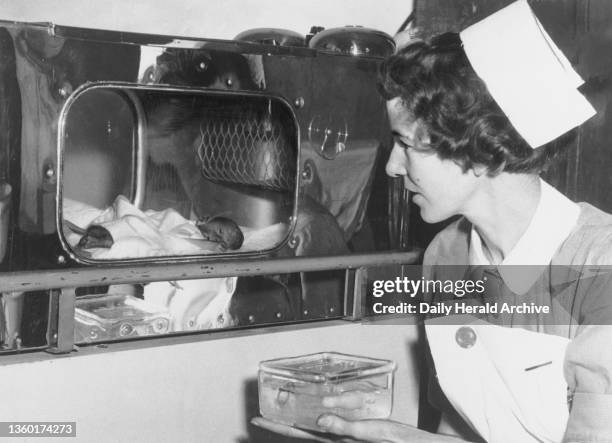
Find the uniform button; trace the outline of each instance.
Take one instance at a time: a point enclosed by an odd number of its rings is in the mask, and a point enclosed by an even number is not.
[[[463,348],[471,348],[475,344],[477,337],[475,331],[469,327],[463,326],[458,329],[456,333],[455,337],[457,344]]]

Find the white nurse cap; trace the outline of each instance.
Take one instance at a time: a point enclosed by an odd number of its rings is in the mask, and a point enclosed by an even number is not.
[[[581,124],[595,114],[595,110],[577,89],[584,81],[573,69],[567,59],[549,36],[525,0],[519,0],[460,32],[460,36],[465,51],[475,72],[485,83],[490,93],[516,129],[532,148],[536,148],[553,140],[564,133]]]

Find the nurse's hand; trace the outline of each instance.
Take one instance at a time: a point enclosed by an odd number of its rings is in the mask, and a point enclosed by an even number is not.
[[[305,439],[311,439],[315,441],[327,443],[370,442],[400,443],[413,442],[457,442],[464,441],[454,437],[432,434],[409,425],[388,420],[374,419],[350,421],[332,414],[324,414],[318,419],[317,423],[321,429],[321,433],[308,431],[273,422],[258,416],[251,420],[252,424],[289,437]]]

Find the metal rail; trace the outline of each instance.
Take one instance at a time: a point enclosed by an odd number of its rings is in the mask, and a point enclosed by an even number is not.
[[[47,270],[0,273],[0,292],[16,292],[33,291],[69,287],[81,287],[128,283],[138,283],[238,276],[253,276],[258,275],[345,269],[354,269],[362,267],[374,267],[390,265],[413,264],[420,261],[422,250],[413,250],[404,252],[391,252],[319,257],[301,257],[239,260],[191,263],[182,262],[128,265],[102,267],[70,268],[59,270]]]

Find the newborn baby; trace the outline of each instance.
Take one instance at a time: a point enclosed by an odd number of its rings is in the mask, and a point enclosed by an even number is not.
[[[240,248],[243,244],[244,236],[239,226],[231,219],[224,217],[213,217],[207,220],[197,221],[196,226],[202,234],[204,240],[218,243],[223,250],[235,250]],[[82,232],[83,236],[79,241],[78,246],[83,249],[94,248],[110,248],[114,242],[112,235],[106,228],[98,225],[92,225]]]
[[[234,250],[239,249],[242,245],[244,240],[244,236],[239,226],[232,220],[226,217],[217,216],[206,220],[198,221],[196,225],[202,234],[203,238],[209,241],[218,242],[223,249],[228,250]]]

